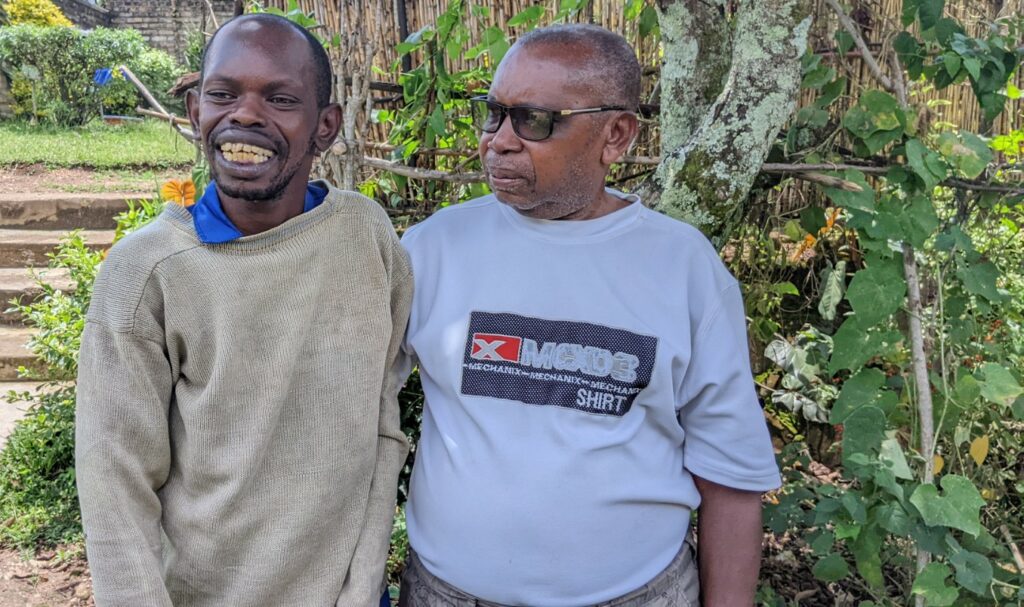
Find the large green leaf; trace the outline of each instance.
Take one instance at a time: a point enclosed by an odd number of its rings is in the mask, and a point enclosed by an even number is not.
[[[844,464],[850,465],[850,458],[858,454],[871,456],[877,454],[885,437],[886,418],[883,412],[878,408],[870,405],[859,408],[845,419],[842,443]]]
[[[839,554],[831,553],[820,560],[812,567],[812,572],[816,579],[826,582],[835,582],[841,580],[849,574],[849,566],[843,557]]]
[[[914,476],[908,464],[901,443],[895,438],[891,437],[884,440],[881,446],[879,458],[884,464],[888,466],[896,478],[907,480],[913,480]]]
[[[918,16],[923,30],[927,30],[934,27],[942,16],[945,0],[920,0],[918,7]]]
[[[977,377],[981,394],[987,401],[1003,406],[1010,406],[1024,391],[1017,381],[1008,369],[996,363],[985,363],[980,370],[981,378]]]
[[[1004,301],[1008,296],[998,290],[997,283],[1000,273],[997,267],[990,262],[970,263],[962,261],[957,266],[956,274],[966,290],[974,295],[978,295],[993,303]]]
[[[862,94],[855,105],[849,109],[843,118],[843,126],[855,137],[861,140],[870,154],[878,153],[887,145],[897,140],[901,137],[906,126],[906,117],[895,99],[889,94],[876,90],[870,90]]]
[[[930,526],[943,526],[958,529],[975,536],[980,532],[979,511],[985,502],[970,479],[962,476],[950,474],[942,477],[940,484],[944,492],[941,496],[934,484],[926,483],[919,486],[910,497],[910,502],[919,510],[925,523]]]
[[[828,187],[822,188],[827,196],[837,205],[849,209],[856,209],[868,212],[875,212],[875,192],[871,186],[866,180],[865,176],[862,172],[854,170],[848,170],[833,175],[860,186],[860,191],[852,192],[837,188]]]
[[[939,136],[939,151],[953,166],[956,170],[966,177],[971,178],[978,177],[993,159],[993,154],[986,142],[976,135],[968,132],[962,132],[958,135],[947,132]]]
[[[874,525],[867,525],[851,545],[851,550],[854,554],[857,570],[863,579],[875,588],[884,588],[884,578],[882,573],[881,548],[883,538],[878,527]]]
[[[833,353],[829,363],[829,372],[833,374],[843,369],[855,371],[862,367],[872,357],[887,352],[903,338],[897,331],[875,329],[862,326],[854,316],[846,320],[833,337]]]
[[[901,226],[906,241],[910,243],[916,249],[921,249],[927,241],[939,226],[939,219],[936,213],[934,205],[930,196],[922,195],[912,196],[900,217]]]
[[[976,552],[962,549],[955,552],[949,557],[949,561],[954,567],[956,571],[955,581],[961,586],[980,596],[987,596],[994,572],[990,562],[986,557]]]
[[[959,595],[959,590],[955,587],[947,586],[945,581],[951,574],[948,566],[938,562],[931,562],[916,577],[912,586],[912,593],[924,597],[929,607],[946,607],[954,604]]]
[[[878,400],[885,377],[883,372],[874,368],[863,368],[847,380],[843,385],[839,395],[833,405],[831,411],[831,421],[834,425],[843,423],[849,415],[861,406],[873,404]]]
[[[845,289],[846,260],[839,260],[834,267],[829,261],[821,272],[822,293],[818,307],[818,311],[822,318],[829,321],[835,320],[836,310],[844,295]]]
[[[898,265],[894,263],[876,263],[856,273],[849,286],[846,297],[850,302],[861,326],[866,327],[875,325],[887,319],[902,306],[906,293],[906,282]]]
[[[948,174],[948,169],[939,155],[928,149],[919,139],[911,139],[906,142],[905,147],[908,164],[921,179],[929,190],[946,178]]]

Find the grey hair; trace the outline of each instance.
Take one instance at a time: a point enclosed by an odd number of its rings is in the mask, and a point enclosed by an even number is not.
[[[543,47],[554,51],[561,47],[584,51],[588,57],[579,81],[593,92],[604,98],[599,102],[611,105],[620,105],[635,111],[640,103],[641,69],[634,50],[623,37],[602,27],[589,24],[559,24],[533,30],[517,40],[513,48],[524,49],[537,49]]]

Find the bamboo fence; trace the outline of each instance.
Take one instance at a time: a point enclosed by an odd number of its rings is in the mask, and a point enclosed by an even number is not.
[[[349,30],[353,24],[358,24],[361,37],[370,42],[373,52],[374,79],[397,83],[402,67],[396,45],[410,34],[435,23],[448,3],[407,0],[348,0],[333,2],[322,0],[298,0],[299,8],[313,15],[324,27],[328,36]],[[990,125],[986,125],[968,82],[937,91],[914,82],[910,88],[912,101],[920,101],[927,110],[918,118],[921,129],[938,120],[977,132],[1005,133],[1024,127],[1024,100],[1009,101],[1005,111]],[[848,79],[847,92],[834,106],[833,115],[837,120],[861,90],[880,87],[857,52],[838,53],[834,36],[838,21],[823,0],[814,0],[814,23],[810,35],[810,47],[826,54],[825,61]],[[660,50],[654,36],[640,37],[637,20],[624,19],[625,0],[593,0],[570,20],[595,23],[622,34],[635,48],[644,71],[643,90],[646,99],[657,102],[652,96],[659,76]],[[900,23],[903,0],[854,0],[845,4],[869,46],[879,54],[888,49],[894,35],[902,29]],[[948,0],[945,14],[959,19],[975,35],[983,33],[996,17],[1022,14],[1024,0]],[[491,9],[474,15],[470,25],[472,44],[479,42],[482,33],[490,26],[498,26],[513,40],[522,33],[521,28],[506,26],[510,18],[530,6],[541,3],[552,15],[559,5],[558,0],[493,0],[486,5]],[[656,120],[643,125],[634,154],[655,158],[659,153]],[[774,200],[775,210],[782,212],[807,202],[808,188],[795,183]],[[387,155],[386,132],[378,124],[368,129],[365,154],[378,157]],[[466,58],[456,58],[448,68],[455,71],[472,67]],[[345,58],[350,62],[366,64],[363,48],[347,51],[357,56]],[[1024,90],[1024,70],[1017,70],[1016,85]],[[800,100],[801,105],[812,102],[815,94],[805,91]],[[374,96],[396,98],[395,92],[374,91]],[[271,0],[268,5],[284,8],[288,0]],[[363,165],[364,172],[374,168]],[[891,67],[882,65],[887,74]]]

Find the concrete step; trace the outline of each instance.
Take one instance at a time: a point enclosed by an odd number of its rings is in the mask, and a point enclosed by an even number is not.
[[[0,268],[0,324],[12,324],[21,322],[21,314],[5,311],[12,306],[10,302],[15,299],[25,304],[35,300],[42,295],[42,290],[38,286],[30,270],[26,268]],[[74,285],[67,269],[60,268],[56,269],[43,269],[38,271],[39,277],[47,283],[57,289],[66,291],[72,289]]]
[[[40,382],[0,382],[0,450],[4,446],[6,439],[13,430],[17,422],[25,416],[26,410],[31,404],[23,401],[13,401],[8,399],[8,394],[12,391],[20,394],[24,392],[37,393],[41,387]]]
[[[23,327],[0,326],[0,382],[15,381],[25,381],[43,378],[44,365],[36,359],[31,351],[26,347],[33,330]],[[23,378],[18,376],[18,369],[21,365],[27,367],[32,373],[27,377]]]
[[[46,254],[52,252],[67,234],[67,230],[42,230],[4,229],[0,228],[0,267],[45,267],[48,261]],[[114,230],[84,230],[82,234],[88,246],[95,249],[105,249],[111,247],[114,236]]]
[[[115,227],[114,216],[128,208],[127,200],[138,199],[138,194],[110,193],[2,193],[0,197],[0,228],[57,230],[84,229],[111,229]]]

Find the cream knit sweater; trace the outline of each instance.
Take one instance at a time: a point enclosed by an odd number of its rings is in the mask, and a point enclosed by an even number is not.
[[[402,380],[395,365],[413,293],[409,265],[383,209],[358,194],[331,190],[323,204],[271,230],[217,246],[199,243],[188,210],[172,204],[152,224],[124,239],[110,251],[97,279],[81,347],[78,384],[76,468],[88,553],[98,606],[265,607],[370,607],[379,601],[394,509],[398,474],[408,449],[400,427],[397,394]]]

